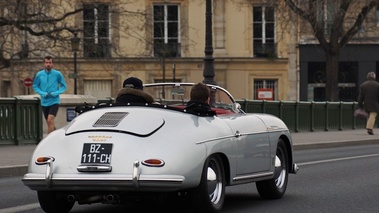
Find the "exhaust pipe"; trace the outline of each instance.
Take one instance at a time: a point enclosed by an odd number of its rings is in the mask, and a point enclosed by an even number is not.
[[[68,202],[75,202],[76,200],[75,196],[71,194],[70,193],[67,197]]]
[[[100,196],[102,195],[93,195],[95,196],[91,196],[84,199],[78,200],[78,204],[89,204],[94,203],[101,202],[102,197]]]
[[[110,203],[114,203],[119,201],[119,196],[116,194],[109,194],[105,196],[104,199],[105,201]]]

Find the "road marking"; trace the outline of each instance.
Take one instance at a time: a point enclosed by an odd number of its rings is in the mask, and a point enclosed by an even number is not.
[[[379,156],[379,154],[372,154],[370,155],[366,155],[350,157],[338,158],[325,160],[315,161],[310,162],[298,163],[297,165],[301,166],[306,165],[311,165],[315,164],[324,163],[340,161],[346,160],[357,159],[364,158],[375,157]]]
[[[0,213],[15,213],[19,212],[33,209],[37,208],[41,208],[40,207],[39,203],[34,203],[30,204],[21,206],[13,207],[2,209],[0,209]]]

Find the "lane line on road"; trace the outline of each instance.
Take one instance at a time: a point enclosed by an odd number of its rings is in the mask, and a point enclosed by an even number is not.
[[[372,154],[370,155],[366,155],[350,157],[338,158],[325,160],[315,161],[310,162],[298,163],[299,166],[308,165],[318,164],[323,163],[333,162],[347,160],[357,159],[364,158],[375,157],[379,156],[379,154]]]
[[[34,203],[30,204],[20,206],[14,207],[13,207],[2,209],[0,209],[0,213],[15,213],[19,212],[33,209],[37,208],[41,208],[40,207],[39,203]]]

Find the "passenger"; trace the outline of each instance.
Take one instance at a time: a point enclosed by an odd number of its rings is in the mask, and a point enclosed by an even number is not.
[[[210,104],[209,106],[210,97],[210,93],[209,89],[206,85],[202,83],[198,83],[192,87],[190,94],[190,100],[187,104],[186,108],[184,108],[188,111],[202,114],[204,113],[208,115],[216,115],[215,111],[212,110]]]
[[[126,79],[123,83],[123,88],[118,91],[116,97],[116,103],[147,103],[149,104],[154,103],[154,98],[148,93],[143,91],[143,84],[141,80],[137,78],[133,77],[131,77]]]

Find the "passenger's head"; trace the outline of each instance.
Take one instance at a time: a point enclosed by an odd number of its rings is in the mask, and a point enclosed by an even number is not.
[[[203,83],[199,83],[195,85],[194,85],[191,90],[190,97],[192,101],[197,101],[201,102],[208,103],[209,101],[210,92],[208,87],[204,84]]]
[[[367,75],[367,79],[374,79],[375,80],[376,79],[376,75],[375,72],[369,72]]]
[[[133,77],[130,77],[125,80],[124,79],[123,86],[125,88],[131,88],[141,90],[143,90],[143,84],[141,80],[137,78]]]

